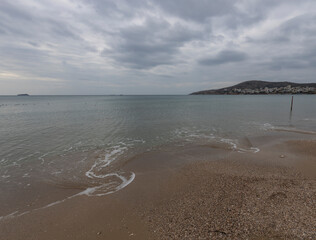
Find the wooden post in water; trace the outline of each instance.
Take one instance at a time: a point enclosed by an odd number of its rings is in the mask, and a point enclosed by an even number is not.
[[[291,102],[291,107],[290,111],[292,114],[293,104],[293,97],[292,95]]]

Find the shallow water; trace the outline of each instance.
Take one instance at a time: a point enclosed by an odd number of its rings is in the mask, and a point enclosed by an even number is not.
[[[293,113],[289,114],[291,96],[271,96],[60,96],[0,97],[0,181],[1,193],[0,202],[3,207],[0,217],[16,211],[16,215],[21,214],[24,204],[33,203],[35,197],[29,197],[27,202],[23,200],[16,200],[22,193],[31,196],[35,192],[40,195],[40,190],[49,183],[49,189],[61,187],[76,190],[75,195],[103,196],[120,190],[133,181],[135,173],[122,171],[120,166],[128,159],[136,154],[158,148],[164,145],[183,144],[188,142],[209,141],[223,143],[233,151],[255,153],[260,150],[257,146],[242,145],[239,140],[245,137],[261,136],[275,130],[306,134],[316,134],[316,95],[300,95],[294,97]],[[54,203],[49,197],[46,201],[47,205]],[[39,204],[37,207],[46,207]]]

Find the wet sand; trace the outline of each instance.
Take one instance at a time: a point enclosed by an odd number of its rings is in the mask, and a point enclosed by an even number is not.
[[[0,239],[192,239],[316,239],[316,209],[316,140],[300,140],[298,141],[289,141],[263,145],[259,153],[237,153],[220,144],[210,145],[210,144],[180,147],[168,147],[136,156],[124,165],[124,170],[132,170],[137,174],[134,182],[122,190],[111,195],[100,197],[79,196],[48,208],[32,212],[19,217],[10,218],[0,221]]]

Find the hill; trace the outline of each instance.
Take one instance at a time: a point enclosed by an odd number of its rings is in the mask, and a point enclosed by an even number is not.
[[[250,94],[316,94],[316,83],[304,83],[282,82],[272,82],[256,80],[250,80],[252,81],[247,81],[228,87],[219,89],[205,90],[192,93],[189,95],[205,95],[216,94],[220,95],[223,94],[227,95]]]

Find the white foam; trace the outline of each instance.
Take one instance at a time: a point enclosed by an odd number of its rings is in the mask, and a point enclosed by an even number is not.
[[[29,178],[30,177],[29,173],[26,173],[21,177],[25,178]]]
[[[85,174],[88,178],[93,179],[104,179],[112,177],[116,178],[120,183],[113,182],[102,184],[98,186],[88,188],[82,192],[77,195],[98,196],[102,196],[110,194],[118,191],[122,189],[131,183],[135,179],[135,174],[132,172],[129,178],[126,178],[123,173],[113,172],[114,173],[101,174],[100,172],[106,168],[129,148],[126,146],[132,146],[132,143],[127,144],[123,142],[119,142],[118,145],[114,146],[108,153],[106,153],[104,158],[99,158],[91,167]]]
[[[243,153],[247,152],[252,153],[256,153],[260,151],[260,149],[258,148],[252,147],[248,149],[238,148],[237,149],[238,152]]]
[[[238,141],[233,139],[223,138],[216,136],[212,133],[208,134],[197,132],[194,130],[191,131],[187,129],[176,129],[174,133],[180,137],[184,137],[186,141],[190,141],[188,142],[194,141],[197,139],[202,139],[211,140],[217,142],[225,143],[231,146],[229,148],[240,153],[245,153],[247,152],[252,153],[256,153],[260,151],[260,149],[255,147],[246,148],[242,148],[238,146]],[[273,126],[269,124],[265,125],[263,125],[267,128]],[[215,131],[214,128],[213,131]]]
[[[97,159],[97,160],[85,174],[87,177],[92,178],[103,178],[108,176],[103,175],[99,175],[94,172],[99,170],[105,168],[110,165],[110,163],[114,161],[117,157],[117,155],[121,155],[124,151],[128,149],[129,148],[125,147],[115,146],[113,150],[109,153],[105,154],[105,158],[103,159]]]
[[[80,196],[103,196],[111,194],[116,192],[124,188],[134,181],[135,177],[135,172],[130,172],[127,178],[127,173],[121,172],[115,172],[104,174],[99,173],[106,168],[121,155],[132,146],[134,141],[144,143],[144,140],[134,140],[129,143],[119,142],[118,145],[112,147],[108,153],[106,153],[104,158],[100,158],[95,161],[88,171],[85,172],[85,176],[92,180],[104,181],[101,179],[111,178],[111,182],[105,183],[92,187],[90,187],[81,192],[61,200],[56,201],[48,204],[42,207],[20,213],[17,211],[14,212],[5,216],[0,216],[0,220],[2,220],[14,217],[18,217],[32,212],[51,207],[64,202],[75,197]],[[39,160],[41,160],[42,164],[45,162],[45,157],[52,152],[48,152],[38,157]],[[61,173],[57,171],[53,173],[56,174]],[[2,177],[7,177],[7,175],[3,175]],[[97,181],[93,181],[95,185],[96,182]],[[28,176],[26,173],[24,176]],[[66,150],[71,150],[70,148]]]
[[[312,118],[306,118],[302,120],[306,121],[316,121],[316,119]]]
[[[280,131],[296,133],[307,134],[312,134],[312,135],[316,134],[316,132],[314,131],[303,130],[292,127],[288,127],[274,126],[268,123],[264,123],[266,124],[263,124],[262,129],[267,131],[271,130],[276,131]]]
[[[260,151],[260,149],[259,148],[251,147],[247,149],[239,147],[238,146],[238,142],[237,140],[229,139],[222,138],[220,141],[228,144],[231,145],[231,149],[240,153],[247,153],[245,152],[252,153],[256,153]]]
[[[261,127],[262,130],[273,130],[275,128],[272,124],[268,123],[264,123]]]
[[[118,178],[123,182],[112,190],[110,191],[104,191],[104,188],[107,188],[111,183],[104,184],[99,186],[93,187],[88,188],[81,192],[76,195],[98,196],[102,196],[114,193],[124,188],[132,182],[135,178],[135,173],[132,172],[130,178],[128,179],[123,176],[116,173],[113,173],[104,175],[104,177],[107,177],[114,176]],[[99,193],[95,193],[101,190],[104,192]]]
[[[312,135],[316,134],[316,132],[314,131],[303,130],[295,128],[279,127],[273,129],[277,131],[282,131],[295,133],[308,134],[312,134]]]
[[[10,214],[4,216],[0,216],[0,221],[5,219],[14,217],[18,212],[19,211],[14,211],[16,212],[13,212]]]
[[[124,188],[130,184],[135,178],[135,173],[131,172],[131,176],[128,179],[116,173],[108,174],[108,176],[115,176],[119,178],[122,182],[122,183],[110,191],[94,194],[99,190],[111,184],[112,183],[105,184],[99,185],[101,186],[92,187],[88,188],[83,191],[71,196],[64,199],[53,202],[42,207],[38,208],[18,214],[19,212],[20,211],[16,211],[10,214],[4,216],[0,216],[0,221],[11,218],[15,217],[19,217],[29,213],[47,208],[57,205],[71,199],[75,197],[84,195],[89,196],[103,196],[114,193]]]

